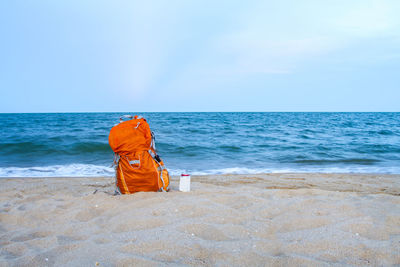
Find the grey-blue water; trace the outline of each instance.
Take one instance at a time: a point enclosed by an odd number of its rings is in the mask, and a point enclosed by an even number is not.
[[[343,172],[400,173],[400,113],[242,113],[131,113],[145,116],[155,134],[157,149],[172,174],[184,172],[195,174],[280,172]],[[126,113],[61,113],[57,114],[0,114],[0,177],[53,176],[86,176],[113,175],[112,163],[113,153],[108,145],[108,136],[110,128],[117,123],[119,116]]]

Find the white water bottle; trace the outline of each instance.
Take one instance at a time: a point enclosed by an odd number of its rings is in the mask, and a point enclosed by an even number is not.
[[[190,192],[190,182],[191,178],[189,174],[181,174],[179,186],[179,191],[186,192]]]

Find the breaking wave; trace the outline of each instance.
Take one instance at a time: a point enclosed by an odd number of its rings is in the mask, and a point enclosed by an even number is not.
[[[382,168],[368,166],[364,167],[351,167],[345,168],[341,167],[319,168],[253,168],[237,167],[203,170],[175,169],[169,169],[170,176],[178,176],[183,173],[188,173],[192,175],[210,175],[233,174],[248,174],[271,173],[305,173],[309,172],[318,173],[372,173],[393,174],[400,173],[400,167],[394,167]],[[109,166],[104,166],[88,164],[70,164],[68,165],[55,165],[49,166],[25,167],[6,167],[0,168],[0,177],[4,178],[11,177],[114,177],[114,168]]]

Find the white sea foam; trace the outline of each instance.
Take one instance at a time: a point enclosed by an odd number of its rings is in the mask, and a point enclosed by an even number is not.
[[[377,173],[400,174],[400,167],[382,167],[370,166],[356,167],[351,167],[309,168],[271,168],[253,168],[237,167],[203,170],[173,169],[169,169],[170,174],[173,176],[179,175],[183,173],[188,173],[194,175],[206,175],[229,174],[247,174],[270,173],[304,173],[308,172],[315,173]],[[112,167],[106,166],[87,164],[71,164],[69,165],[59,165],[30,167],[6,167],[0,168],[0,177],[80,177],[110,177],[114,176],[114,170]]]
[[[233,174],[249,174],[272,173],[377,173],[396,174],[400,173],[400,167],[384,167],[386,168],[369,166],[367,167],[345,167],[309,168],[256,168],[252,169],[243,167],[223,168],[219,169],[214,169],[199,171],[192,171],[192,172],[184,170],[183,171],[179,170],[174,174],[174,170],[171,171],[172,175],[177,175],[181,173],[189,173],[193,175]]]
[[[87,177],[110,176],[114,176],[114,169],[110,167],[88,164],[71,164],[69,165],[56,165],[48,166],[28,167],[24,168],[20,167],[10,167],[0,168],[0,177]]]

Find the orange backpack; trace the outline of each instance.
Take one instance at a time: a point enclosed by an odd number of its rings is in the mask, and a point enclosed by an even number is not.
[[[109,145],[115,153],[115,157],[114,161],[116,172],[116,184],[121,194],[129,194],[141,191],[169,191],[169,174],[164,164],[157,154],[155,148],[154,135],[151,131],[148,123],[144,118],[136,116],[125,115],[120,118],[120,123],[112,127],[109,136]],[[131,120],[123,121],[124,118],[129,118]]]

